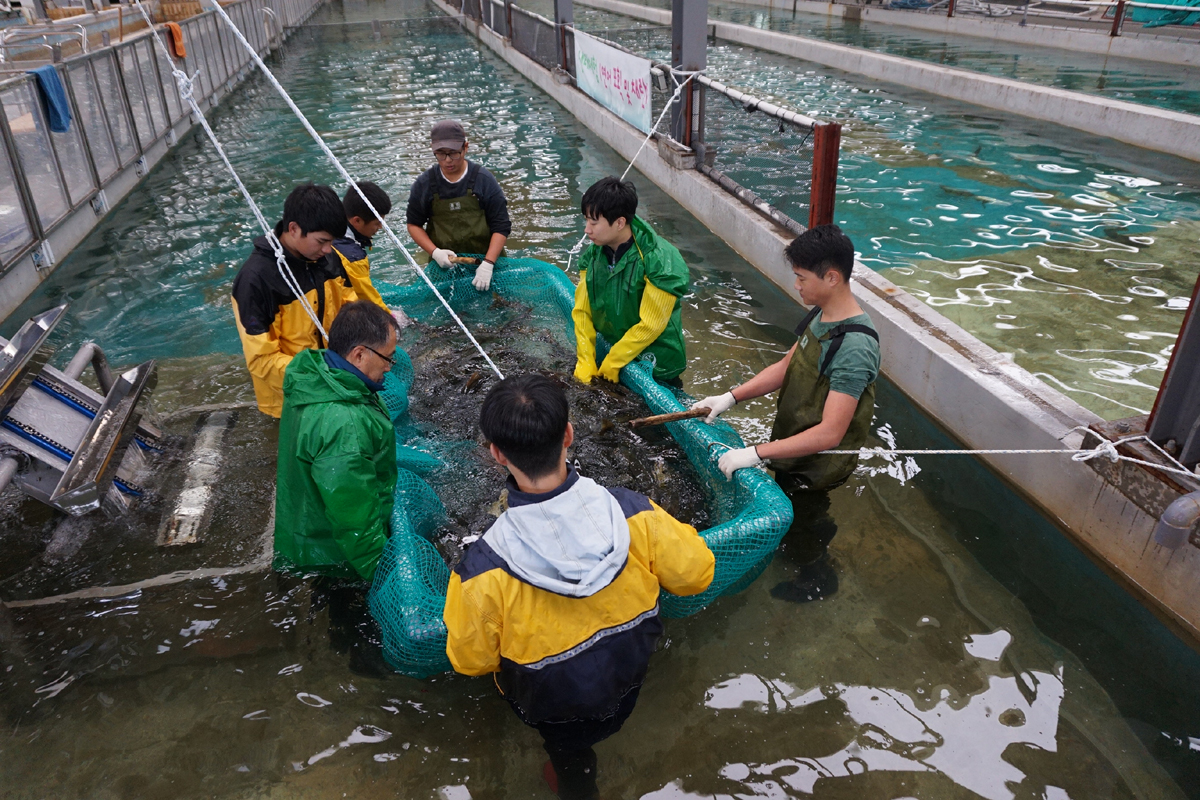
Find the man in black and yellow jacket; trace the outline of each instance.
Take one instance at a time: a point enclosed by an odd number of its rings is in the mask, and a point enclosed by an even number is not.
[[[324,349],[327,344],[281,273],[273,250],[265,236],[254,239],[254,249],[234,279],[232,290],[233,310],[260,412],[276,418],[282,414],[284,373],[293,356],[306,349]],[[332,242],[346,230],[346,220],[341,201],[330,187],[309,183],[296,187],[285,200],[283,217],[273,231],[283,247],[288,267],[323,327],[328,330],[341,307],[359,298],[337,256],[332,255]]]
[[[696,595],[711,585],[715,558],[693,527],[678,521],[646,497],[628,489],[602,487],[566,466],[566,450],[574,441],[567,400],[561,388],[549,378],[535,374],[503,380],[484,400],[480,424],[494,458],[509,470],[508,508],[481,539],[472,544],[451,575],[444,614],[448,633],[447,654],[456,671],[470,675],[496,674],[495,683],[521,720],[541,732],[550,758],[544,777],[561,798],[589,800],[597,796],[595,744],[617,732],[632,711],[662,629],[658,605],[660,588],[679,595]]]
[[[373,238],[383,227],[382,219],[373,213],[352,185],[347,191],[342,201],[347,223],[345,234],[334,241],[332,246],[359,298],[370,301],[390,312],[370,278],[369,253],[373,246]],[[361,180],[357,185],[379,214],[386,217],[393,205],[390,197],[375,183]]]

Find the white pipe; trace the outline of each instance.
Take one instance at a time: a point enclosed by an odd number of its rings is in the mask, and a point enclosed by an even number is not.
[[[1188,539],[1190,534],[1200,519],[1200,490],[1179,497],[1168,506],[1159,519],[1154,530],[1154,540],[1156,544],[1173,550],[1181,547]]]

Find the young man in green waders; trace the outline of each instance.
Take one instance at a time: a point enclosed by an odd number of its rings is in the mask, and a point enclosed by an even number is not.
[[[591,186],[584,195],[580,207],[586,219],[585,232],[593,243],[580,256],[580,277],[572,313],[577,341],[577,363],[574,376],[586,384],[596,377],[616,383],[621,369],[646,350],[655,357],[654,378],[661,383],[681,388],[680,375],[687,366],[681,319],[681,297],[688,292],[689,270],[678,250],[655,233],[648,224],[635,215],[638,201],[635,185],[608,176]],[[612,347],[599,366],[596,360],[596,333],[603,334]]]
[[[431,144],[437,163],[414,180],[407,207],[407,227],[411,237],[442,268],[449,269],[458,253],[484,254],[484,260],[477,269],[472,284],[479,291],[489,290],[495,262],[501,255],[511,227],[505,195],[492,173],[480,165],[467,159],[468,144],[463,126],[457,120],[441,120],[432,127]]]
[[[777,415],[769,442],[724,453],[717,464],[729,480],[736,470],[769,462],[777,482],[793,503],[794,519],[781,547],[800,568],[796,579],[774,586],[772,596],[797,603],[825,598],[837,591],[837,576],[829,562],[827,548],[838,528],[829,513],[828,491],[840,485],[855,471],[858,455],[817,455],[826,449],[855,450],[864,446],[873,417],[875,386],[880,364],[879,338],[872,323],[854,299],[849,285],[855,256],[852,242],[835,224],[809,229],[784,249],[796,278],[795,286],[803,302],[813,308],[795,330],[798,339],[783,359],[723,395],[703,398],[692,408],[709,407],[708,423],[735,404],[779,390]]]

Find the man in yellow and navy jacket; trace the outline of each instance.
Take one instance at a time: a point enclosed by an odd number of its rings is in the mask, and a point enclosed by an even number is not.
[[[370,301],[390,312],[370,278],[369,252],[373,245],[373,238],[383,227],[382,219],[375,216],[354,187],[349,187],[342,201],[347,223],[345,234],[334,241],[332,246],[359,298]],[[380,215],[386,216],[392,208],[392,200],[376,183],[361,180],[357,185]]]
[[[482,538],[472,544],[451,575],[444,614],[448,633],[447,654],[455,670],[468,675],[496,674],[495,683],[520,718],[542,734],[550,760],[543,775],[560,798],[590,800],[597,797],[595,744],[617,732],[632,711],[662,629],[658,605],[660,587],[680,596],[703,592],[713,580],[714,556],[692,526],[679,522],[645,496],[623,488],[604,488],[566,466],[566,450],[574,441],[567,400],[560,386],[545,376],[534,374],[502,380],[488,395],[481,410],[481,427],[494,458],[509,470],[508,508]]]
[[[661,383],[681,387],[679,376],[687,365],[681,318],[681,298],[688,292],[689,270],[678,250],[635,215],[638,199],[634,184],[607,176],[591,186],[582,198],[581,209],[585,217],[585,233],[593,243],[580,256],[580,275],[572,317],[575,327],[577,346],[576,379],[588,384],[595,376],[616,383],[621,369],[645,351],[655,356],[654,378]],[[599,331],[612,347],[599,366],[596,360],[596,335]]]
[[[265,236],[254,239],[254,251],[241,267],[232,285],[233,310],[260,412],[279,419],[282,412],[284,372],[295,354],[307,349],[324,349],[327,344],[281,273],[273,250]],[[341,307],[359,298],[337,257],[332,255],[331,243],[346,230],[346,220],[341,201],[330,187],[308,183],[296,187],[285,200],[283,217],[273,231],[283,247],[288,267],[323,327],[328,330]]]

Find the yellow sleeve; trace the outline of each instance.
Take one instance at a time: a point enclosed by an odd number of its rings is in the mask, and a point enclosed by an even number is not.
[[[575,295],[575,305],[572,313],[577,345],[577,363],[574,376],[583,383],[589,383],[597,373],[595,357],[595,344],[596,334],[593,324],[586,280],[586,271],[582,271]]]
[[[355,299],[369,300],[384,309],[389,310],[378,291],[374,287],[370,277],[369,257],[365,257],[356,261],[350,261],[338,250],[345,271],[356,294]],[[347,298],[344,302],[351,302]]]
[[[448,586],[443,618],[447,629],[447,655],[455,672],[467,675],[482,675],[498,671],[500,667],[500,640],[501,622],[481,608],[475,596],[463,588],[460,577],[457,573],[452,573]]]
[[[263,413],[276,418],[280,417],[282,412],[284,372],[293,357],[282,352],[274,326],[265,333],[256,335],[248,334],[242,324],[235,299],[233,303],[235,320],[247,365],[252,381],[259,410]]]
[[[675,296],[658,288],[647,278],[645,282],[645,288],[639,310],[640,318],[610,350],[599,369],[599,376],[613,383],[618,382],[620,369],[637,357],[644,349],[655,341],[665,330],[668,324],[676,302]]]
[[[653,501],[653,530],[652,545],[653,561],[651,568],[663,588],[670,593],[681,596],[690,596],[705,591],[712,582],[715,566],[715,557],[694,527],[677,520]]]

